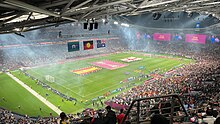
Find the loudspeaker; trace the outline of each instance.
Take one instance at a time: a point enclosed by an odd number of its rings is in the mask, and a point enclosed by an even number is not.
[[[59,38],[62,38],[62,31],[59,31],[59,35],[58,33]]]
[[[210,14],[209,13],[208,18],[212,18],[213,16],[214,15]]]
[[[159,13],[154,13],[153,16],[153,20],[158,20],[161,16],[161,14]]]
[[[98,29],[98,23],[96,21],[94,24],[94,29]]]
[[[194,15],[193,14],[191,11],[190,13],[188,13],[187,17],[190,18]]]
[[[93,30],[93,24],[95,23],[89,23],[89,30]]]
[[[88,29],[88,23],[84,23],[83,25],[83,29]]]

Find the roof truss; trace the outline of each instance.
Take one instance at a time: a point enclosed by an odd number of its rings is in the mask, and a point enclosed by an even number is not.
[[[56,24],[72,22],[82,21],[93,18],[99,19],[108,16],[116,15],[118,16],[125,15],[129,16],[130,15],[134,15],[140,14],[146,12],[156,12],[171,11],[175,12],[182,11],[203,13],[207,13],[212,14],[218,18],[220,17],[220,9],[216,9],[220,6],[220,2],[215,2],[215,0],[52,0],[5,0],[0,0],[0,33],[5,33],[14,32],[16,28],[22,28],[24,31],[33,30],[33,28],[40,27],[50,26]],[[27,18],[21,18],[26,14]],[[35,16],[38,14],[40,16]]]

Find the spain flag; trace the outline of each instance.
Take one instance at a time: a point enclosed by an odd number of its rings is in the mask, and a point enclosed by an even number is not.
[[[84,50],[86,50],[93,49],[94,45],[93,47],[93,41],[83,41]]]

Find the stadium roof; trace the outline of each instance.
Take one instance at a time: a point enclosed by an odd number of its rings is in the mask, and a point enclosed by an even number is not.
[[[189,13],[194,12],[205,14],[211,14],[219,19],[220,15],[220,9],[218,9],[220,2],[217,0],[0,0],[0,33],[5,33],[20,32],[32,30],[61,24],[71,22],[79,22],[84,21],[87,19],[98,19],[107,18],[113,15],[116,16],[128,16],[141,14],[147,12],[162,12],[166,11],[175,12],[185,11]]]

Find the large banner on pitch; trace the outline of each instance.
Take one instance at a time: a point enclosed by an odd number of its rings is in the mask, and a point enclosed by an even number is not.
[[[154,33],[153,35],[153,39],[157,41],[170,41],[171,39],[171,34],[167,33]]]
[[[201,44],[205,44],[206,42],[206,35],[200,34],[186,34],[185,41],[188,42]]]

